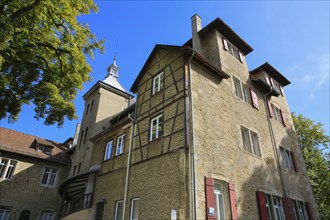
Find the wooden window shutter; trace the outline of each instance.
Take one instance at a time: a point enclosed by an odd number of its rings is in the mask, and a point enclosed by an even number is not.
[[[215,203],[214,186],[214,182],[213,178],[209,177],[205,177],[205,188],[206,206],[206,219],[209,220],[214,220],[216,219],[215,210]]]
[[[272,86],[274,86],[274,83],[272,78],[270,76],[269,78],[271,87]]]
[[[253,89],[251,87],[250,90],[252,100],[252,104],[255,108],[259,109],[258,99],[257,95]]]
[[[282,86],[280,86],[280,91],[282,96],[284,96],[284,90]]]
[[[283,126],[286,126],[286,123],[283,112],[280,108],[281,119],[282,117]]]
[[[272,118],[274,115],[274,114],[271,104],[269,100],[267,100],[267,104],[269,112],[270,117]]]
[[[257,196],[259,211],[260,215],[260,219],[263,220],[268,220],[267,213],[266,203],[265,198],[265,193],[260,191],[257,191]]]
[[[310,202],[307,202],[305,203],[306,207],[309,220],[314,220],[311,206]]]
[[[286,220],[295,220],[295,216],[293,210],[293,206],[292,199],[291,199],[287,197],[283,197],[282,199]]]
[[[295,152],[290,152],[290,153],[293,163],[295,171],[298,172],[298,166],[296,157],[294,153]]]
[[[231,220],[238,220],[238,216],[237,207],[236,199],[235,186],[233,181],[229,181],[228,185],[229,193],[230,204],[231,216]]]
[[[239,54],[239,59],[242,64],[244,62],[244,58],[242,53],[240,51],[238,52]]]
[[[224,38],[223,37],[223,42],[224,48],[227,52],[228,50],[228,43],[226,39]]]

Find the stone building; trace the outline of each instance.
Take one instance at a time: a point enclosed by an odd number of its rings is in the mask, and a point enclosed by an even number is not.
[[[118,68],[115,61],[108,69],[108,76],[103,82],[99,81],[85,94],[85,112],[77,145],[74,148],[73,164],[69,178],[59,187],[63,202],[61,213],[62,219],[217,219],[308,220],[319,219],[316,207],[284,91],[284,87],[290,84],[289,80],[267,62],[249,71],[245,57],[254,50],[226,24],[219,17],[203,28],[199,16],[195,14],[192,18],[192,38],[181,46],[163,45],[156,45],[139,73],[130,90],[136,95],[135,99],[118,83]]]
[[[67,177],[69,169],[70,157],[65,153],[68,149],[72,141],[71,138],[62,144],[49,140],[33,136],[1,127],[0,128],[0,220],[25,220],[34,219],[47,220],[54,219],[59,216],[59,208],[61,205],[61,198],[58,193],[58,187]]]

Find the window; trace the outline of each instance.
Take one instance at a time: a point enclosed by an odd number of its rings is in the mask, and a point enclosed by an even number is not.
[[[268,100],[268,108],[270,117],[274,118],[274,119],[282,124],[284,125],[282,126],[286,126],[286,124],[284,120],[284,116],[282,110],[274,105],[272,102],[271,104]]]
[[[86,116],[88,114],[90,106],[90,104],[88,103],[85,114]]]
[[[92,111],[94,103],[94,98],[91,102],[90,113]]]
[[[243,100],[246,102],[251,104],[251,95],[249,89],[246,85],[242,84],[243,94]]]
[[[125,135],[122,135],[118,137],[117,142],[116,156],[122,154],[123,152],[124,147],[125,143]]]
[[[153,82],[153,88],[152,93],[153,95],[162,90],[164,86],[164,72],[162,72],[160,73],[154,77]]]
[[[86,139],[88,135],[88,127],[86,127],[86,130],[83,142],[84,145],[86,143]]]
[[[10,210],[9,209],[0,207],[0,220],[9,220],[10,214]]]
[[[291,170],[295,170],[295,166],[293,158],[294,157],[294,153],[284,148],[280,147],[280,152],[281,156],[282,164],[283,167]]]
[[[81,161],[78,165],[77,172],[77,174],[79,174],[81,170]]]
[[[272,220],[271,207],[270,203],[271,199],[271,196],[266,194],[265,195],[265,202],[267,213],[268,220]]]
[[[308,220],[308,217],[306,208],[304,204],[304,202],[300,201],[296,201],[297,207],[297,211],[298,211],[297,215],[299,216],[300,220]]]
[[[150,140],[153,140],[158,138],[162,136],[162,127],[163,119],[162,115],[160,115],[156,117],[151,120],[150,129]]]
[[[81,146],[83,140],[84,134],[84,130],[82,130],[82,133],[81,133],[79,146]]]
[[[116,202],[115,213],[115,220],[120,220],[122,219],[123,205],[123,201],[121,200]]]
[[[54,218],[54,214],[53,212],[49,210],[44,210],[46,211],[41,212],[39,220],[53,220]]]
[[[132,199],[131,205],[130,220],[138,220],[139,218],[139,206],[140,198],[136,198]]]
[[[265,194],[265,205],[266,207],[268,220],[285,220],[284,215],[283,206],[280,197],[275,196],[267,194]]]
[[[252,147],[253,153],[258,156],[261,156],[260,151],[259,143],[257,134],[251,131],[250,134],[251,132]]]
[[[225,39],[223,37],[223,41],[224,49],[227,51],[238,60],[243,63],[243,55],[235,46]]]
[[[74,176],[76,174],[77,166],[78,165],[74,165],[73,174],[72,175]]]
[[[107,160],[111,158],[112,154],[113,140],[109,141],[108,141],[106,145],[104,157],[104,160]]]
[[[52,148],[40,145],[37,147],[37,151],[46,153],[47,154],[51,154],[52,150]]]
[[[41,185],[47,187],[51,187],[55,186],[55,182],[57,173],[57,170],[53,168],[46,167],[45,169],[44,167],[44,171],[42,179]]]
[[[258,99],[255,92],[250,88],[246,85],[240,82],[240,80],[235,77],[233,77],[234,85],[234,91],[236,96],[240,98],[247,103],[252,104],[258,109],[259,108],[258,103]]]
[[[235,95],[238,97],[243,98],[241,87],[241,85],[240,81],[236,78],[234,76],[234,83],[235,91]]]
[[[273,203],[274,211],[275,219],[278,220],[282,220],[282,216],[280,203],[280,198],[276,197],[273,196]]]
[[[11,179],[14,173],[16,167],[17,161],[5,158],[0,158],[0,178],[5,179]]]
[[[31,214],[29,210],[24,210],[20,213],[19,220],[30,220],[30,218]],[[1,216],[0,219],[1,220]]]
[[[241,127],[241,132],[243,147],[245,150],[260,157],[261,156],[259,144],[258,137],[257,133],[250,131],[247,128]]]
[[[216,219],[218,220],[222,220],[226,219],[225,216],[226,216],[225,213],[224,195],[223,185],[221,184],[216,184],[214,185],[215,203]]]

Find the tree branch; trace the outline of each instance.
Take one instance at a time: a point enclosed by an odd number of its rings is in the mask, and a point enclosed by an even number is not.
[[[30,5],[24,7],[18,10],[9,16],[10,19],[14,21],[15,20],[21,16],[25,13],[35,8],[40,2],[40,0],[35,0],[34,3],[33,3]]]

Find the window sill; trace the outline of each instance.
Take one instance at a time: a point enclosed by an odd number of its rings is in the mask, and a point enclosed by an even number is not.
[[[163,135],[159,137],[151,140],[149,140],[148,144],[153,143],[157,143],[158,142],[162,139]]]

